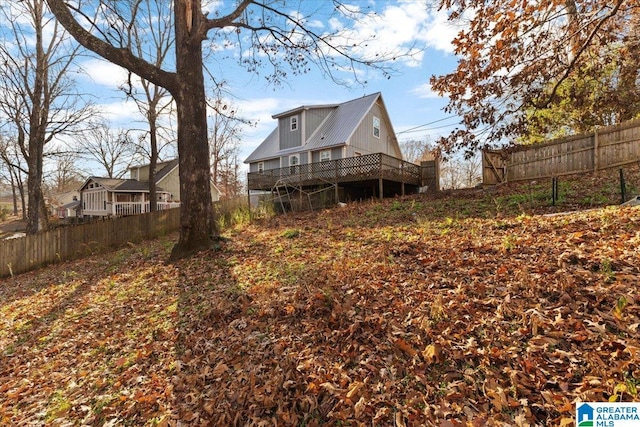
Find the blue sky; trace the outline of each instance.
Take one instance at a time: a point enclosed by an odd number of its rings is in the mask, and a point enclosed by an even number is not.
[[[298,106],[342,102],[378,91],[382,94],[399,140],[430,138],[434,140],[440,135],[448,134],[457,123],[457,119],[442,112],[447,100],[438,97],[430,90],[429,79],[432,74],[443,74],[455,69],[456,59],[452,52],[451,41],[458,30],[448,24],[444,13],[428,9],[424,0],[390,1],[351,0],[356,7],[372,7],[376,12],[375,18],[362,20],[354,32],[367,31],[376,35],[376,41],[371,44],[370,49],[389,50],[417,45],[426,46],[425,50],[408,59],[398,60],[395,66],[397,74],[388,79],[370,72],[366,75],[367,85],[363,87],[359,85],[348,87],[334,83],[312,67],[312,72],[301,76],[291,76],[283,86],[269,86],[263,76],[250,73],[238,67],[233,57],[224,61],[217,61],[210,71],[221,74],[215,77],[228,81],[228,90],[235,96],[230,101],[243,117],[256,123],[256,127],[248,127],[244,129],[240,151],[240,161],[244,160],[262,141],[277,124],[270,116]],[[124,101],[121,93],[117,89],[117,84],[124,81],[126,74],[116,66],[97,59],[89,59],[82,66],[88,73],[82,84],[92,87],[93,93],[100,93],[99,104],[114,124],[125,127],[132,124],[132,117],[138,116],[134,103]],[[314,24],[321,30],[337,23],[319,21]],[[424,126],[407,134],[402,131]],[[319,3],[307,3],[319,7]]]

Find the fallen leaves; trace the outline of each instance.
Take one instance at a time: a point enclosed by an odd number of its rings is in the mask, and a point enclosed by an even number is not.
[[[333,211],[288,215],[235,230],[220,251],[205,252],[171,266],[161,265],[170,245],[158,240],[143,251],[132,246],[109,255],[61,265],[1,281],[0,325],[0,424],[5,425],[221,425],[445,425],[569,425],[576,400],[637,400],[640,309],[639,210],[594,211],[561,216],[489,219],[423,220],[389,221],[383,205],[364,203]],[[397,202],[393,214],[416,208],[414,200]]]

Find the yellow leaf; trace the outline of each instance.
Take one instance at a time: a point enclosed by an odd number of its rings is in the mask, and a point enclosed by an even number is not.
[[[624,393],[628,391],[627,386],[624,384],[620,383],[616,385],[614,389],[614,394]]]
[[[358,381],[355,381],[350,385],[346,395],[347,398],[352,399],[359,394],[359,392],[363,385],[363,383]]]
[[[441,347],[437,344],[429,344],[422,353],[424,360],[429,364],[430,364],[440,361],[441,351]]]

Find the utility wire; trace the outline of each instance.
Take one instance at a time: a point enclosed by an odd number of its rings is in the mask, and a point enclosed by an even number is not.
[[[447,117],[443,118],[424,124],[410,128],[400,132],[397,132],[396,135],[412,132],[418,131],[420,129],[431,125],[437,123],[453,118],[458,117],[454,115],[452,115]],[[453,126],[451,125],[447,125],[445,126],[437,127],[432,129],[436,129],[444,127]]]

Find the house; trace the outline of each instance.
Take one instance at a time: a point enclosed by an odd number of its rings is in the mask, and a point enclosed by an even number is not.
[[[150,165],[129,167],[130,178],[124,179],[93,177],[89,177],[80,189],[83,217],[89,217],[122,216],[139,214],[149,212],[150,208],[149,197],[149,175]],[[155,178],[156,186],[157,206],[159,210],[171,208],[180,207],[179,194],[179,172],[178,159],[157,163]],[[220,192],[212,182],[211,189],[213,202],[219,200]]]
[[[47,203],[50,208],[50,214],[53,216],[64,220],[76,217],[80,202],[80,193],[76,189],[71,191],[68,191],[51,195],[47,199]]]
[[[402,160],[402,153],[381,93],[373,94],[341,103],[324,105],[306,105],[274,115],[277,125],[271,133],[246,159],[245,163],[249,164],[248,189],[274,192],[280,195],[284,190],[288,196],[293,192],[309,195],[327,188],[332,189],[336,199],[393,195],[416,190],[420,185],[420,167]]]

